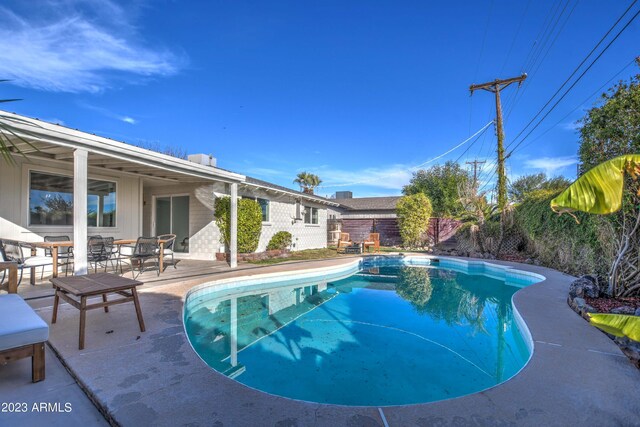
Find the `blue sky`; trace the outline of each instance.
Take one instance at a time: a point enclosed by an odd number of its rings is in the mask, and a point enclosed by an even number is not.
[[[494,116],[493,94],[481,91],[469,97],[468,85],[527,72],[530,76],[519,91],[514,85],[503,92],[507,146],[632,2],[591,0],[430,2],[312,1],[150,1],[72,0],[28,2],[9,0],[0,5],[0,77],[14,80],[1,86],[3,96],[25,100],[3,106],[12,111],[127,142],[185,147],[189,153],[213,153],[221,167],[290,187],[297,173],[304,170],[318,174],[325,182],[317,193],[328,196],[337,190],[353,190],[355,196],[398,195],[415,167],[451,149],[487,124]],[[612,77],[627,78],[638,71],[634,65],[625,66],[639,53],[640,18],[629,27],[523,145],[510,158],[507,165],[510,177],[542,171],[574,177],[578,142],[574,122],[595,102],[594,92]],[[460,161],[488,159],[482,179],[489,189],[496,139],[492,125],[472,146],[471,142],[426,166],[461,157]]]

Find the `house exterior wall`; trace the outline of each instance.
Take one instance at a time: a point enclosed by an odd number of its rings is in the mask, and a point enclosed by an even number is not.
[[[189,212],[189,254],[177,254],[177,256],[197,259],[214,260],[216,253],[221,251],[224,245],[221,241],[221,233],[214,221],[214,212],[215,200],[220,197],[228,196],[229,192],[228,186],[223,183],[204,183],[200,184],[158,185],[144,185],[144,224],[143,228],[145,235],[154,235],[155,227],[153,215],[154,207],[154,196],[181,195],[190,195]],[[260,198],[270,200],[270,214],[269,221],[263,222],[262,229],[257,252],[265,251],[268,243],[274,234],[280,231],[289,231],[292,235],[292,250],[298,250],[327,247],[327,210],[324,205],[302,202],[302,206],[318,207],[318,224],[306,224],[302,221],[294,221],[296,210],[295,197],[247,186],[242,186],[239,191],[239,197]]]
[[[301,220],[295,221],[296,209],[296,199],[292,196],[286,195],[247,186],[240,190],[240,196],[245,197],[266,199],[270,201],[270,216],[269,221],[263,222],[262,231],[257,252],[264,251],[273,235],[280,231],[289,231],[292,235],[292,250],[314,249],[327,247],[327,208],[323,205],[305,201],[301,202],[302,206],[318,208],[318,224],[306,224]]]
[[[45,236],[66,235],[73,239],[73,226],[49,225],[29,225],[29,171],[49,172],[53,174],[73,176],[73,163],[51,160],[27,159],[15,156],[16,165],[8,165],[2,161],[0,169],[0,238],[28,241],[42,241]],[[88,173],[89,178],[116,182],[116,227],[88,227],[88,235],[97,234],[119,238],[135,238],[141,234],[142,213],[140,183],[140,178],[131,175],[110,173],[96,168],[89,168]]]
[[[213,214],[215,195],[223,195],[225,190],[225,183],[216,183],[204,182],[200,184],[176,184],[156,186],[144,185],[144,235],[155,235],[154,197],[174,195],[189,195],[189,252],[184,254],[176,254],[180,257],[209,260],[215,259],[215,253],[219,251],[221,245],[219,231],[214,221]]]

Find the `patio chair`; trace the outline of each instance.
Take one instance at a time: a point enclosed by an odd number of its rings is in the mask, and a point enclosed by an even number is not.
[[[118,266],[120,262],[120,248],[114,243],[115,239],[114,237],[103,237],[103,241],[105,249],[105,253],[107,254],[109,258],[106,262],[111,262],[112,267],[114,267],[114,271],[117,272]]]
[[[69,275],[68,274],[69,265],[73,265],[73,247],[68,247],[64,246],[62,247],[58,247],[58,267],[64,265],[65,269],[65,276]],[[67,242],[71,241],[69,236],[64,235],[62,236],[45,236],[44,239],[45,242]],[[52,257],[52,249],[45,248],[45,256]]]
[[[351,241],[349,233],[340,233],[340,237],[337,246],[337,252],[340,253],[345,253],[345,248],[352,245],[352,241]]]
[[[159,276],[160,272],[159,265],[159,245],[157,237],[138,237],[133,253],[129,259],[131,265],[132,275],[134,279],[138,276],[135,275],[135,265],[138,264],[139,270],[138,275],[142,274],[145,270],[145,263],[150,260],[154,261],[155,267]]]
[[[100,236],[92,236],[88,238],[87,251],[87,262],[90,267],[92,263],[94,267],[94,273],[98,273],[97,272],[98,263],[102,268],[103,264],[105,273],[107,268],[107,263],[110,259],[111,255],[111,248],[107,249],[105,244],[105,240]]]
[[[31,252],[31,247],[18,242],[5,240],[6,241],[0,241],[0,258],[6,261],[11,261],[16,263],[19,271],[18,285],[20,284],[23,276],[24,269],[28,269],[40,267],[44,268],[47,266],[52,266],[53,261],[52,258],[44,256],[31,256],[25,257],[22,249],[26,248]],[[32,277],[32,285],[34,283]]]
[[[169,256],[171,257],[171,263],[174,267],[174,269],[178,269],[177,268],[174,258],[174,248],[177,236],[174,234],[166,234],[160,235],[158,237],[159,240],[165,240],[163,252],[165,258]],[[159,253],[159,248],[158,251]]]
[[[368,239],[363,242],[363,246],[365,251],[369,248],[373,246],[374,250],[374,253],[379,252],[380,252],[380,234],[378,233],[370,233]]]
[[[17,293],[17,275],[18,265],[14,262],[0,262],[0,270],[4,271],[9,270],[9,281],[6,289],[9,293],[5,295],[0,295],[0,360],[7,362],[27,357],[32,357],[32,382],[38,382],[45,379],[45,356],[44,343],[48,340],[49,330],[48,326]]]

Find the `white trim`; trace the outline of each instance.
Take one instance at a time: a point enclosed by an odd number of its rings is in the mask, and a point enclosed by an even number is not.
[[[321,199],[315,196],[291,191],[286,191],[284,190],[262,185],[256,183],[246,182],[241,183],[246,186],[250,186],[262,189],[266,191],[271,191],[289,195],[297,199],[303,198],[316,203],[338,207],[341,205],[339,204],[325,199]]]

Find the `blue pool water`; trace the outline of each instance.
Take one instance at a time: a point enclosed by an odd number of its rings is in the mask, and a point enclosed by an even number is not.
[[[509,379],[526,364],[531,353],[514,319],[511,296],[523,286],[540,280],[524,276],[509,281],[478,274],[472,275],[460,268],[447,269],[432,265],[409,265],[397,260],[369,263],[347,277],[317,277],[207,292],[187,300],[184,320],[189,339],[194,349],[209,366],[245,385],[273,394],[307,401],[348,405],[380,406],[430,402],[477,392]]]

